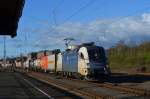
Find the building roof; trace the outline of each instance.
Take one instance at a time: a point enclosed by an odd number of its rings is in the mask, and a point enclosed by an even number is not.
[[[11,35],[9,36],[13,37],[17,35],[16,31],[17,33],[18,23],[20,18],[22,14],[22,11],[24,6],[25,0],[0,0],[0,35]]]

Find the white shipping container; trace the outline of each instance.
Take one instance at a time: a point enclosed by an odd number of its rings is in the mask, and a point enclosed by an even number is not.
[[[53,71],[55,70],[55,55],[53,53],[52,55],[48,55],[48,70]]]
[[[29,68],[29,60],[28,60],[24,62],[24,64],[25,68]]]
[[[19,61],[20,62],[16,62],[16,67],[21,67],[21,62]]]
[[[37,59],[36,64],[37,67],[40,67],[41,66],[40,61],[40,59]]]
[[[62,54],[60,52],[57,56],[57,71],[62,71]]]

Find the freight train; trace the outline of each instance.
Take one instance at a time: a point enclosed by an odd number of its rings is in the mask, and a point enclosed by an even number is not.
[[[29,55],[24,62],[24,66],[22,66],[26,69],[48,72],[60,74],[64,76],[70,76],[78,78],[86,78],[84,79],[91,78],[98,78],[102,76],[108,76],[112,73],[111,72],[108,66],[108,61],[106,56],[105,51],[103,47],[97,46],[93,43],[85,43],[78,46],[70,46],[63,52],[59,51],[61,50],[45,51],[36,53],[36,55],[32,53],[32,55]],[[16,64],[17,66],[18,68],[18,64]]]

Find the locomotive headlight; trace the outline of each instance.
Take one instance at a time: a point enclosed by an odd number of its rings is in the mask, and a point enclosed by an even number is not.
[[[103,71],[106,71],[106,67],[102,68],[105,70]]]
[[[109,65],[106,65],[106,68],[109,68]]]

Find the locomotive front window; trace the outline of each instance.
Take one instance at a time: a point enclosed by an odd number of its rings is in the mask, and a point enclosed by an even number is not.
[[[105,55],[105,53],[104,49],[100,48],[97,48],[93,49],[89,49],[88,51],[89,59],[90,61],[99,62],[105,62],[106,59]]]

